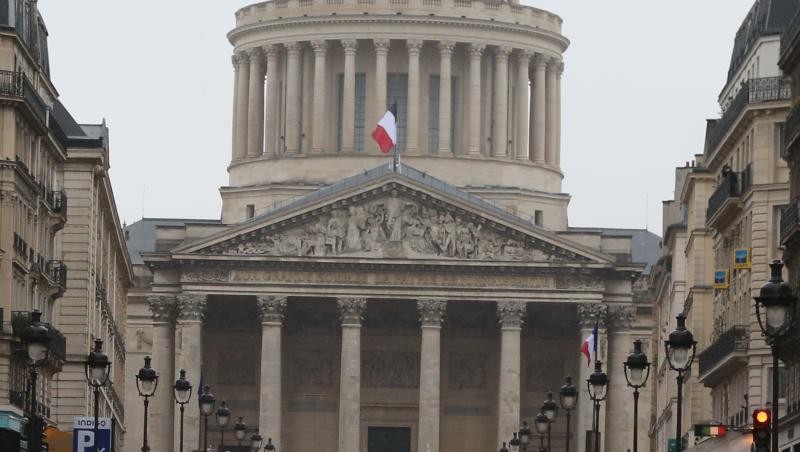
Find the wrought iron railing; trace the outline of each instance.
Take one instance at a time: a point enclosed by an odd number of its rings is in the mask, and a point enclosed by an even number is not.
[[[721,179],[718,186],[709,199],[706,215],[707,220],[711,219],[726,201],[731,198],[740,196],[739,174],[732,171]]]
[[[727,106],[722,116],[708,133],[706,139],[706,154],[712,154],[719,145],[736,120],[748,105],[792,99],[791,78],[780,77],[755,78],[743,83],[740,90]]]
[[[66,289],[67,279],[68,270],[66,265],[62,261],[58,260],[52,260],[48,262],[47,269],[47,273],[50,278],[61,288],[65,290]]]
[[[781,151],[786,155],[800,133],[800,103],[796,103],[787,117],[783,129],[783,140],[785,148]]]
[[[32,83],[24,73],[16,71],[5,71],[0,71],[0,95],[12,97],[16,97],[24,99],[33,113],[43,124],[47,124],[47,116],[48,106],[35,89]]]
[[[780,240],[781,244],[785,244],[791,235],[795,233],[800,225],[800,200],[795,199],[781,212],[780,227]]]
[[[67,196],[66,192],[62,190],[63,191],[49,191],[46,196],[46,199],[53,212],[62,215],[66,215],[67,209]]]
[[[727,357],[733,353],[739,351],[747,351],[749,346],[748,330],[746,326],[733,326],[719,337],[719,338],[698,355],[699,365],[699,371],[701,375],[706,373],[717,365]]]

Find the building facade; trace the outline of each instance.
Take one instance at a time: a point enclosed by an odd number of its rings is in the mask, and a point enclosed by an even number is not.
[[[693,437],[693,425],[713,423],[746,429],[752,422],[751,415],[753,409],[770,406],[771,381],[772,369],[770,349],[764,341],[756,318],[752,296],[768,279],[768,262],[781,257],[780,238],[780,217],[789,200],[788,167],[781,158],[783,130],[789,109],[792,86],[777,66],[781,34],[800,5],[796,1],[760,0],[755,2],[737,33],[726,84],[719,97],[722,117],[708,122],[704,152],[685,167],[676,171],[676,199],[665,203],[665,224],[670,234],[665,233],[664,261],[664,271],[672,277],[673,288],[655,280],[662,326],[657,331],[662,342],[672,329],[665,322],[678,311],[688,316],[687,325],[698,341],[696,361],[686,381],[682,431],[689,450],[706,451],[716,450],[745,451],[750,450],[750,436],[732,431],[723,438]],[[665,368],[665,379],[659,378],[658,400],[656,418],[670,420],[675,373]],[[657,423],[652,436],[656,450],[668,450],[664,437],[674,437],[675,426],[664,421],[665,432]],[[781,399],[781,409],[785,409],[785,400]]]
[[[566,213],[569,195],[562,192],[560,162],[560,77],[567,40],[561,34],[561,19],[549,12],[514,3],[461,0],[275,0],[239,9],[236,28],[227,35],[234,47],[233,139],[228,186],[222,188],[222,220],[145,219],[127,228],[129,249],[137,266],[137,289],[130,294],[128,325],[138,338],[127,363],[132,376],[146,354],[166,382],[184,368],[192,384],[208,383],[216,397],[281,450],[378,451],[386,440],[406,451],[496,450],[537,413],[548,391],[557,391],[570,374],[581,392],[568,439],[563,417],[552,428],[552,450],[585,448],[593,419],[585,382],[592,370],[578,350],[583,339],[599,324],[601,359],[610,362],[610,391],[601,413],[602,451],[619,451],[632,446],[628,409],[632,397],[620,366],[638,338],[650,345],[651,305],[635,294],[635,284],[658,240],[647,232],[569,228]],[[178,442],[180,416],[168,388],[152,399],[149,439],[152,450],[169,450]],[[397,103],[399,166],[380,153],[368,134],[391,104]],[[187,405],[184,425],[187,450],[203,447],[197,404]],[[647,425],[649,394],[644,394],[640,425]],[[223,440],[211,417],[210,446]],[[126,406],[142,405],[130,389]],[[224,448],[236,448],[229,429]],[[142,433],[131,424],[128,439]]]
[[[84,362],[94,338],[104,339],[110,356],[116,367],[112,372],[111,385],[103,392],[102,413],[115,417],[120,446],[125,431],[121,405],[122,395],[115,392],[114,381],[120,385],[125,358],[124,347],[126,291],[132,280],[132,271],[107,176],[108,162],[108,132],[104,125],[78,125],[58,99],[58,93],[51,83],[46,28],[34,0],[2,0],[0,4],[0,312],[0,450],[19,451],[31,433],[25,429],[25,418],[35,411],[47,424],[46,441],[55,444],[61,432],[72,432],[73,416],[88,415],[91,405],[84,374]],[[18,334],[30,323],[30,312],[40,310],[51,334],[51,356],[42,367],[37,389],[37,403],[33,405],[28,395],[28,370]],[[96,284],[110,288],[107,295]]]

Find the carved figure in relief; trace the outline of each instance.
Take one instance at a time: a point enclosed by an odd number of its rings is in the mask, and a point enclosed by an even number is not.
[[[559,258],[535,247],[531,242],[502,236],[494,230],[485,230],[482,226],[446,209],[426,206],[414,200],[394,195],[385,198],[337,209],[291,228],[275,231],[259,239],[231,244],[222,249],[222,253],[236,255],[305,256],[401,257],[414,258],[441,257],[459,259],[514,261],[553,261]]]

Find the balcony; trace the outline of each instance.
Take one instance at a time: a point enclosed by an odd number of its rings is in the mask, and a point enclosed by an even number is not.
[[[706,220],[707,224],[713,227],[718,227],[728,221],[741,211],[742,207],[742,197],[752,188],[753,182],[753,175],[752,166],[748,165],[746,169],[740,173],[730,172],[720,180],[719,185],[709,199],[706,215]]]
[[[62,291],[66,290],[67,278],[67,268],[65,264],[61,261],[56,260],[52,260],[47,263],[46,271],[46,275],[55,285],[57,287]]]
[[[699,371],[699,380],[707,387],[713,387],[735,370],[746,365],[746,358],[750,340],[747,326],[734,326],[724,333],[714,342],[698,355]]]
[[[787,77],[768,77],[752,79],[743,83],[741,89],[728,105],[721,118],[717,120],[707,134],[706,139],[706,155],[712,155],[721,144],[745,109],[751,105],[773,102],[790,100],[792,95],[791,80]]]
[[[62,216],[66,216],[67,208],[67,196],[65,191],[48,191],[46,195],[46,201],[50,208],[53,213]]]
[[[786,246],[786,245],[800,229],[800,199],[795,199],[781,213],[780,226],[780,242],[782,246]]]
[[[66,338],[59,330],[49,323],[42,323],[48,329],[48,333],[50,337],[50,355],[48,359],[58,367],[65,361],[66,355]],[[22,333],[31,323],[31,311],[12,311],[11,321],[12,327],[12,333],[15,337],[19,338]]]
[[[42,125],[46,126],[48,122],[48,113],[49,107],[38,93],[29,79],[23,72],[19,72],[2,70],[0,73],[0,96],[15,98],[24,101],[29,113]]]

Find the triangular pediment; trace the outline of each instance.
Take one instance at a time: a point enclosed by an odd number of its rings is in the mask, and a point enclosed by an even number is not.
[[[344,190],[328,190],[329,196],[319,193],[295,201],[290,205],[196,242],[184,245],[174,250],[173,255],[265,257],[425,260],[504,262],[535,262],[614,263],[611,257],[568,240],[542,228],[535,226],[495,205],[451,187],[423,180],[400,173],[389,173],[377,178],[367,179]]]

